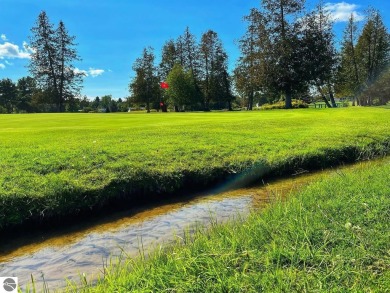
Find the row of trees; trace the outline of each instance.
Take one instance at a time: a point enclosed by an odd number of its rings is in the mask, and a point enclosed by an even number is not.
[[[160,62],[158,66],[155,65],[154,49],[149,47],[144,49],[141,57],[137,58],[132,68],[136,74],[129,84],[132,101],[144,103],[149,111],[152,106],[160,107],[166,112],[166,106],[171,105],[177,111],[188,109],[208,111],[212,109],[225,108],[231,109],[231,103],[234,97],[231,92],[231,79],[228,72],[228,56],[216,32],[210,30],[203,34],[199,43],[187,27],[184,33],[175,40],[170,40],[165,43],[162,49]],[[160,81],[166,81],[169,86],[166,90],[160,88]]]
[[[22,77],[15,83],[9,78],[0,79],[0,113],[7,113],[56,112],[58,109],[58,105],[53,101],[52,92],[43,90],[38,86],[35,79],[31,77]],[[86,96],[80,97],[70,96],[62,104],[63,111],[72,112],[126,112],[130,107],[129,100],[120,98],[117,100],[113,99],[111,95],[106,95],[101,97],[97,97],[91,101]]]
[[[238,96],[246,100],[246,108],[251,110],[255,102],[272,102],[284,99],[286,108],[292,108],[292,98],[320,97],[330,107],[336,107],[335,96],[350,97],[359,105],[369,105],[385,103],[389,100],[390,93],[383,87],[389,79],[390,37],[379,12],[374,9],[369,9],[361,32],[352,14],[345,29],[341,47],[337,47],[331,15],[321,2],[314,11],[308,12],[304,10],[305,0],[262,0],[260,9],[253,8],[244,19],[248,24],[245,35],[238,41],[241,54],[231,78],[227,70],[227,55],[216,32],[210,30],[203,34],[199,45],[187,27],[185,32],[175,40],[169,40],[162,49],[160,66],[154,66],[155,58],[152,48],[145,48],[142,56],[136,60],[133,66],[136,76],[130,83],[129,88],[133,100],[150,105],[158,105],[158,102],[168,103],[177,110],[187,108],[208,110],[214,108],[230,108],[233,97],[231,93],[231,81]],[[170,87],[165,91],[159,89],[158,82],[165,79]]]
[[[364,105],[383,104],[390,100],[390,93],[387,85],[390,81],[389,75],[390,51],[390,37],[388,32],[378,11],[371,8],[368,12],[366,22],[360,34],[352,14],[344,32],[344,36],[342,44],[339,68],[337,74],[336,85],[337,91],[344,95],[352,96],[357,105]]]
[[[33,112],[38,101],[41,97],[43,93],[38,93],[35,80],[30,77],[25,77],[18,80],[16,85],[11,79],[7,78],[0,80],[0,113],[28,112]]]
[[[331,16],[321,3],[317,6],[316,10],[308,13],[304,12],[304,0],[262,0],[262,9],[252,9],[249,15],[244,18],[248,25],[246,33],[239,41],[241,56],[234,71],[234,77],[236,89],[241,96],[247,97],[247,108],[252,110],[255,94],[260,98],[264,97],[270,101],[284,98],[286,108],[291,108],[292,97],[301,97],[315,94],[321,96],[328,107],[336,107],[334,95],[353,97],[359,105],[372,105],[375,100],[379,103],[386,103],[386,97],[375,91],[375,99],[372,91],[374,83],[389,69],[390,53],[390,41],[389,34],[378,11],[373,9],[368,10],[366,21],[360,35],[352,13],[344,34],[340,51],[336,49],[335,38]],[[387,102],[390,93],[387,92]]]
[[[353,98],[354,104],[361,105],[383,104],[389,102],[390,92],[390,37],[379,12],[370,8],[360,31],[352,14],[345,29],[340,48],[336,46],[332,18],[321,2],[312,13],[304,10],[305,0],[262,0],[260,9],[253,8],[244,19],[248,24],[246,32],[238,42],[241,54],[231,77],[228,72],[228,56],[217,33],[211,30],[204,33],[198,42],[188,28],[175,40],[171,39],[165,43],[161,51],[161,60],[157,66],[153,48],[146,47],[131,67],[136,74],[129,84],[130,100],[117,102],[107,95],[103,106],[96,106],[96,101],[88,101],[84,98],[79,98],[83,73],[75,69],[73,63],[80,59],[75,48],[75,37],[69,35],[62,20],[55,29],[44,11],[39,14],[36,24],[31,30],[30,44],[31,58],[28,66],[31,76],[22,78],[15,83],[8,79],[0,80],[0,113],[20,112],[77,111],[83,105],[88,110],[124,111],[132,103],[144,104],[149,112],[151,108],[166,110],[168,105],[177,111],[192,110],[231,109],[235,98],[232,93],[232,84],[236,96],[245,101],[247,109],[251,110],[255,102],[272,102],[284,99],[286,109],[291,107],[293,98],[317,95],[330,107],[336,107],[334,95]],[[160,81],[166,81],[170,87],[164,89],[160,88]]]

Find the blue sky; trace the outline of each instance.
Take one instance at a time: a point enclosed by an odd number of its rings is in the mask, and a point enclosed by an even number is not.
[[[46,11],[51,22],[57,25],[60,20],[64,22],[70,34],[76,36],[77,49],[82,60],[74,65],[88,74],[84,79],[82,94],[91,98],[111,94],[115,99],[128,96],[128,84],[134,74],[130,68],[145,46],[152,46],[155,50],[158,63],[161,47],[170,38],[176,39],[189,26],[190,30],[199,40],[202,33],[210,29],[218,33],[230,58],[230,69],[232,69],[239,55],[239,51],[235,41],[241,37],[245,31],[245,24],[241,18],[249,12],[250,8],[260,6],[260,0],[173,0],[167,1],[145,0],[31,0],[0,0],[0,78],[10,78],[14,81],[29,74],[25,66],[29,63],[28,37],[31,33],[30,30],[42,10]],[[337,20],[335,28],[340,36],[345,24],[344,19],[353,11],[359,19],[369,5],[380,10],[387,27],[390,28],[390,0],[353,0],[344,2],[324,2]],[[307,4],[308,8],[318,2],[310,0]]]

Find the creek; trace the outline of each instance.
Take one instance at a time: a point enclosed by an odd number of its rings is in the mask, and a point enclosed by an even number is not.
[[[184,230],[191,230],[196,225],[208,225],[212,222],[224,222],[238,216],[243,217],[253,210],[259,210],[277,198],[287,196],[293,192],[331,172],[341,172],[346,168],[354,168],[349,166],[336,169],[310,173],[306,171],[302,174],[268,182],[260,182],[256,185],[244,188],[223,190],[224,186],[214,190],[180,198],[179,202],[163,202],[156,206],[138,208],[120,212],[54,231],[27,233],[19,237],[5,241],[0,242],[0,276],[11,276],[18,277],[19,285],[22,290],[26,290],[26,284],[31,283],[31,276],[33,276],[38,292],[43,287],[43,280],[50,289],[56,289],[66,286],[65,278],[79,282],[82,275],[86,275],[87,280],[94,280],[104,271],[104,267],[113,259],[125,252],[127,256],[136,257],[159,245],[169,243],[182,236]],[[355,165],[363,165],[367,163],[359,163]]]

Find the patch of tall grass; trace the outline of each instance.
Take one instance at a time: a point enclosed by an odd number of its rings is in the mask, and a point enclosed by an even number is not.
[[[245,173],[244,179],[259,177],[267,173],[276,175],[295,172],[299,168],[321,168],[390,152],[390,127],[388,110],[377,108],[349,108],[345,109],[307,109],[288,111],[282,110],[254,112],[212,113],[98,114],[56,114],[0,115],[0,230],[29,222],[46,222],[98,209],[120,200],[146,199],[150,196],[165,196],[184,188],[201,188],[222,179]]]
[[[310,185],[286,201],[277,201],[261,212],[254,212],[246,219],[239,218],[231,222],[220,225],[214,223],[210,229],[199,228],[195,234],[188,234],[175,245],[157,249],[146,259],[121,258],[120,264],[111,263],[104,271],[104,275],[95,285],[83,285],[69,284],[65,291],[70,292],[321,292],[388,292],[390,284],[390,160],[386,159],[379,164],[357,168],[350,171],[338,171],[332,175]]]

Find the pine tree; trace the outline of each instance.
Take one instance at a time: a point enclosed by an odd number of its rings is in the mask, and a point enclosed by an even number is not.
[[[177,62],[180,62],[178,56],[176,46],[174,40],[171,39],[165,43],[162,49],[161,60],[159,67],[159,73],[161,80],[166,80],[167,77],[169,73]]]
[[[51,24],[45,11],[42,11],[39,15],[35,26],[31,29],[32,35],[30,38],[30,46],[33,50],[28,68],[40,88],[47,92],[51,92],[54,101],[59,112],[64,110],[63,103],[68,98],[77,95],[80,89],[82,80],[81,75],[74,72],[73,61],[80,60],[74,47],[74,36],[70,36],[65,28],[64,24],[61,20],[57,29]]]
[[[217,33],[211,30],[210,30],[202,35],[200,47],[200,67],[201,71],[200,75],[203,93],[203,106],[206,111],[210,110],[210,103],[213,99],[214,102],[225,102],[229,103],[232,97],[230,89],[229,75],[227,71],[227,66],[228,57],[224,49],[221,41],[218,37]]]
[[[270,37],[271,44],[270,49],[267,54],[267,59],[269,64],[267,67],[269,78],[266,85],[273,91],[281,91],[285,96],[285,108],[292,108],[292,95],[297,92],[303,91],[306,82],[301,74],[302,65],[300,53],[301,47],[299,36],[301,29],[297,20],[297,16],[303,11],[305,0],[262,0],[267,26],[267,33]]]
[[[153,48],[149,47],[144,49],[141,57],[137,58],[132,67],[136,74],[135,78],[130,82],[129,86],[129,90],[132,95],[133,101],[139,103],[145,103],[147,111],[149,114],[152,103],[158,102],[160,96],[159,79],[155,65],[154,66],[155,56],[153,50]]]
[[[390,38],[381,16],[377,10],[371,9],[368,12],[367,20],[363,28],[362,33],[358,39],[356,47],[356,53],[360,66],[359,66],[362,85],[361,86],[361,91],[363,91],[375,82],[389,65],[390,61]],[[365,100],[360,100],[362,105],[372,105],[372,97],[368,96]]]
[[[366,94],[373,91],[367,91],[370,87],[381,75],[388,67],[390,63],[390,41],[389,34],[383,22],[378,10],[370,9],[365,23],[360,35],[352,14],[344,33],[341,51],[341,64],[338,73],[338,81],[337,88],[339,93],[346,95],[350,95],[354,97],[354,105],[356,99],[357,105],[371,105],[373,102],[373,97]]]
[[[329,12],[325,11],[321,2],[316,10],[306,15],[302,20],[303,35],[301,43],[302,47],[302,54],[303,69],[301,73],[313,88],[315,87],[328,107],[336,107],[333,91],[333,86],[338,62],[337,53],[334,42],[333,24]],[[325,92],[329,94],[330,104],[326,96]]]
[[[56,31],[57,55],[57,61],[58,83],[59,83],[58,90],[59,97],[58,98],[58,106],[61,112],[64,110],[64,103],[66,99],[70,99],[80,92],[82,80],[83,73],[76,73],[75,68],[72,63],[73,62],[80,59],[75,48],[74,49],[75,43],[74,44],[75,36],[70,36],[68,32],[65,27],[64,23],[60,21],[58,28]]]
[[[234,71],[234,80],[236,89],[240,92],[242,96],[247,97],[247,110],[252,110],[255,93],[267,91],[267,85],[270,84],[268,72],[272,62],[270,58],[272,49],[270,46],[270,37],[266,25],[267,21],[263,14],[257,9],[253,8],[248,16],[244,16],[244,20],[249,24],[245,34],[239,41],[239,45],[241,53],[238,63]]]
[[[196,40],[196,38],[190,31],[188,26],[184,31],[183,35],[178,38],[178,47],[179,59],[183,68],[185,72],[190,72],[193,79],[193,83],[195,86],[195,96],[194,98],[198,100],[202,100],[202,95],[200,87],[200,56],[199,47]]]
[[[358,36],[358,29],[356,24],[355,19],[353,14],[351,14],[347,25],[344,31],[340,55],[341,60],[340,65],[338,71],[337,90],[340,94],[349,96],[353,96],[354,99],[353,104],[354,105],[356,99],[358,104],[360,104],[358,97],[360,90],[361,83],[361,79],[358,61],[358,57],[356,51],[356,44]]]

